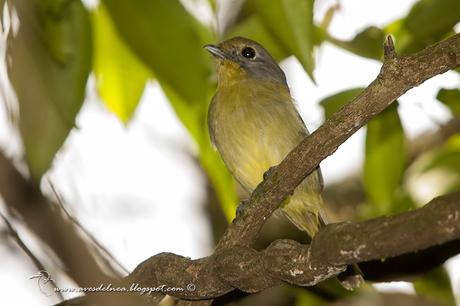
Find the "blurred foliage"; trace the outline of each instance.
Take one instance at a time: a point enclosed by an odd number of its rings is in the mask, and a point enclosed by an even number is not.
[[[430,160],[421,171],[424,172],[437,168],[442,168],[445,170],[452,170],[460,173],[460,159],[458,158],[460,155],[460,135],[454,135],[447,141],[443,147],[437,150],[432,151]]]
[[[306,290],[302,289],[299,289],[295,291],[296,301],[295,306],[307,306],[305,305],[312,306],[326,306],[327,302],[315,294]]]
[[[212,151],[206,127],[207,106],[214,90],[211,81],[211,60],[209,55],[203,51],[203,45],[213,40],[211,31],[190,15],[178,0],[159,0],[155,1],[145,0],[132,1],[128,6],[124,0],[104,0],[103,3],[107,8],[120,35],[135,53],[153,73],[170,101],[178,116],[197,143],[200,150],[200,160],[211,180],[222,204],[223,210],[229,221],[234,218],[237,199],[233,181],[217,153]]]
[[[270,50],[271,55],[277,60],[279,61],[287,57],[289,53],[271,34],[269,30],[265,25],[260,16],[256,15],[253,15],[236,25],[226,37],[228,38],[236,36],[243,36],[256,41],[262,44],[268,50]]]
[[[405,137],[401,122],[397,110],[397,102],[393,104],[369,122],[367,128],[365,150],[364,173],[364,182],[366,192],[371,203],[378,214],[388,213],[393,210],[391,206],[395,197],[395,194],[401,183],[405,167],[406,156]]]
[[[324,108],[325,112],[325,116],[326,120],[331,118],[333,114],[354,98],[358,96],[365,88],[356,88],[352,89],[349,89],[330,96],[325,98],[318,103]]]
[[[458,89],[440,89],[437,95],[437,99],[446,105],[451,111],[455,116],[460,116],[460,90]]]
[[[414,5],[403,22],[403,26],[412,36],[414,40],[421,45],[426,46],[435,42],[443,38],[460,20],[460,1],[454,0],[423,0]]]
[[[216,86],[211,57],[201,46],[223,40],[212,26],[203,24],[183,6],[180,0],[101,0],[101,4],[90,13],[79,0],[7,0],[9,6],[14,6],[21,24],[18,31],[9,31],[7,44],[8,74],[18,97],[20,116],[18,123],[25,148],[25,155],[31,175],[37,182],[50,166],[52,159],[67,137],[84,99],[86,82],[90,71],[94,70],[99,94],[106,106],[124,123],[129,122],[138,104],[148,79],[157,81],[183,124],[197,144],[200,163],[207,174],[228,220],[233,219],[238,201],[233,180],[218,155],[211,147],[206,122],[207,108]],[[394,35],[397,51],[401,53],[415,52],[454,33],[453,27],[460,21],[460,0],[418,0],[404,18],[395,20],[384,26],[369,26],[361,30],[350,40],[338,40],[327,29],[339,7],[331,8],[322,22],[315,24],[313,17],[314,0],[246,0],[236,13],[233,23],[226,25],[225,37],[244,36],[261,42],[278,61],[294,55],[313,81],[315,65],[315,49],[328,42],[361,57],[382,60],[382,47],[385,35]],[[404,183],[406,172],[406,136],[395,104],[370,121],[367,127],[364,169],[364,182],[367,200],[362,206],[362,217],[390,214],[413,208],[415,204]],[[447,191],[460,188],[460,135],[454,135],[442,148],[425,153],[425,164],[416,170],[421,174],[434,170],[440,170],[455,174],[459,179],[445,187]],[[414,283],[418,293],[452,305],[452,293],[445,271],[440,269],[423,276]],[[339,109],[359,94],[364,88],[352,88],[331,95],[320,102],[328,119]],[[460,90],[455,89],[440,89],[437,98],[457,117],[460,113]],[[324,301],[320,296],[309,292],[298,292],[297,305],[324,305]],[[323,291],[336,296],[346,296],[342,292],[326,281],[320,285]],[[219,11],[219,1],[207,0],[214,15]]]
[[[417,175],[421,177],[425,176],[425,177],[442,173],[442,178],[439,178],[440,182],[439,188],[442,193],[446,193],[460,190],[460,134],[456,134],[449,138],[447,142],[442,147],[426,153],[420,160],[417,166]]]
[[[261,0],[247,0],[247,6],[251,12],[260,16],[266,26],[280,45],[284,47],[289,53],[295,55],[302,65],[309,76],[313,79],[313,72],[315,64],[313,56],[314,40],[315,40],[313,20],[313,0],[273,0],[269,1]]]
[[[336,39],[332,37],[327,37],[326,39],[331,42],[338,46],[355,54],[364,57],[380,60],[383,55],[383,50],[382,45],[385,38],[385,32],[381,29],[375,26],[371,26],[366,28],[357,34],[352,40],[348,41],[344,41]]]
[[[438,302],[443,306],[455,306],[456,304],[454,295],[452,291],[452,286],[448,274],[444,268],[440,267],[433,270],[420,277],[418,280],[414,281],[414,287],[417,294]]]
[[[94,70],[96,78],[98,91],[102,99],[110,111],[117,115],[124,123],[128,122],[137,106],[144,90],[146,82],[152,74],[148,68],[142,63],[119,36],[107,11],[102,3],[92,14],[94,37]]]
[[[188,13],[178,0],[158,0],[154,1],[146,0],[131,1],[128,6],[125,0],[102,0],[111,16],[117,29],[126,42],[154,73],[157,78],[175,92],[190,108],[203,107],[204,103],[209,97],[210,90],[209,77],[211,70],[211,64],[209,56],[202,50],[203,38],[211,41],[211,36],[203,37],[202,33],[206,32],[205,28]]]
[[[420,0],[411,9],[405,18],[397,20],[386,27],[385,31],[395,36],[396,40],[396,51],[399,53],[410,53],[418,51],[429,45],[442,39],[445,37],[453,34],[453,27],[460,21],[460,1],[456,0]]]
[[[91,68],[91,31],[88,13],[79,0],[55,0],[51,1],[29,0],[15,0],[14,5],[21,24],[16,35],[10,30],[8,37],[7,51],[8,74],[17,95],[20,109],[20,115],[19,126],[25,149],[25,155],[31,176],[37,182],[50,166],[55,154],[64,142],[68,134],[74,125],[74,119],[78,112],[84,99],[86,80]]]

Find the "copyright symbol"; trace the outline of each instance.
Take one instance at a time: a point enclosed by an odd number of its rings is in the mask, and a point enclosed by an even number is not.
[[[191,283],[186,286],[186,287],[188,291],[192,292],[196,290],[196,288],[195,284]]]

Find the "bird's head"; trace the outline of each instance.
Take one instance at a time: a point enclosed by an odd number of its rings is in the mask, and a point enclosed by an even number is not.
[[[286,85],[286,79],[284,73],[267,50],[258,43],[249,39],[241,37],[235,37],[224,41],[215,46],[209,44],[204,46],[220,63],[218,70],[219,83],[226,82],[231,83],[241,81],[247,78],[253,78],[262,81],[269,81]]]

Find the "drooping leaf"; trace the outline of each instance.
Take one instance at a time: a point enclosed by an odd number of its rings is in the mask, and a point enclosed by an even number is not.
[[[243,21],[239,23],[232,29],[228,35],[228,38],[236,36],[242,36],[256,41],[263,45],[277,61],[279,61],[285,58],[289,55],[287,51],[282,47],[269,31],[258,15],[252,15]]]
[[[313,6],[314,0],[273,0],[269,1],[261,0],[254,0],[255,10],[262,18],[267,27],[281,45],[285,49],[291,54],[295,55],[302,65],[309,76],[313,79],[313,72],[315,65],[313,53],[315,38],[315,33],[313,21]]]
[[[200,154],[200,161],[214,187],[217,196],[221,205],[222,210],[227,220],[230,222],[235,218],[237,205],[238,205],[238,198],[236,194],[236,189],[234,181],[218,153],[212,148],[210,142],[207,147],[202,147]]]
[[[105,7],[102,3],[93,13],[92,17],[94,33],[94,67],[98,90],[101,97],[108,109],[118,116],[122,122],[127,123],[131,117],[138,104],[144,89],[146,82],[151,75],[150,71],[136,56],[119,36],[115,28]]]
[[[127,2],[123,0],[104,0],[103,2],[107,8],[118,31],[132,49],[153,72],[156,78],[176,92],[184,102],[190,105],[195,104],[206,105],[209,92],[209,79],[211,71],[209,54],[203,51],[203,44],[208,42],[202,42],[204,29],[199,29],[199,25],[181,4],[179,0],[140,0]]]
[[[348,41],[343,41],[331,38],[328,38],[328,40],[340,47],[345,49],[360,56],[379,60],[382,59],[383,53],[383,44],[385,37],[385,32],[381,29],[374,26],[370,26],[357,34],[352,40]]]
[[[209,139],[206,122],[207,106],[211,98],[214,87],[210,81],[211,77],[211,56],[202,48],[205,43],[215,43],[208,29],[201,25],[189,14],[178,0],[141,0],[128,2],[120,0],[103,0],[120,35],[139,58],[151,69],[169,100],[179,118],[197,143],[199,149],[200,161],[207,173],[216,191],[227,219],[231,221],[234,215],[237,202],[237,197],[234,191],[234,182],[217,153],[213,151]]]
[[[25,148],[25,153],[31,175],[37,182],[49,167],[54,156],[63,143],[74,124],[74,119],[80,108],[84,99],[86,81],[91,67],[91,33],[88,13],[79,0],[55,0],[51,1],[25,0],[13,1],[21,24],[16,35],[10,34],[7,46],[8,64],[8,74],[18,98],[20,113],[19,125]]]
[[[355,97],[359,95],[365,88],[355,88],[353,89],[346,90],[325,98],[318,103],[324,108],[326,120],[328,119],[336,112]]]
[[[386,213],[391,210],[391,205],[395,197],[395,193],[400,185],[406,160],[405,137],[401,122],[397,110],[396,104],[393,104],[369,122],[367,126],[366,143],[365,148],[366,152],[364,164],[364,180],[365,190],[371,203],[379,214]]]
[[[431,272],[426,273],[415,281],[414,282],[414,288],[417,294],[438,302],[440,305],[447,306],[456,306],[455,297],[452,290],[452,286],[447,272],[443,267],[439,267],[430,271]]]
[[[447,106],[455,116],[460,116],[460,90],[458,89],[440,89],[438,93],[436,98]]]
[[[229,222],[234,219],[238,200],[236,193],[233,179],[217,152],[212,147],[208,133],[206,121],[206,113],[203,113],[203,108],[197,106],[193,107],[188,106],[177,94],[166,85],[160,83],[165,93],[178,116],[194,138],[198,145],[200,162],[207,174],[215,190],[224,214]]]

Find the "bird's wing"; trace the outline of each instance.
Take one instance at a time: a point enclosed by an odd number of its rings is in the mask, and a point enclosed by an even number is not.
[[[214,95],[208,108],[208,119],[207,117],[208,130],[210,137],[211,142],[213,149],[217,151],[216,141],[214,133],[212,128],[211,127],[212,122],[211,121],[214,116],[213,117],[212,113],[214,110],[213,104],[215,103],[216,95]]]

